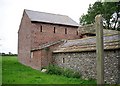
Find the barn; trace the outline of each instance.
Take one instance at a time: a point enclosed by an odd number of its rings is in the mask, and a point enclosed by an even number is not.
[[[31,67],[35,69],[39,69],[39,71],[42,67],[47,66],[53,62],[52,53],[53,50],[62,43],[66,40],[71,39],[75,39],[79,38],[78,32],[77,30],[79,26],[79,24],[77,23],[69,17],[65,15],[56,14],[41,12],[29,10],[25,9],[23,13],[23,14],[19,28],[18,33],[18,56],[19,62],[23,64]]]

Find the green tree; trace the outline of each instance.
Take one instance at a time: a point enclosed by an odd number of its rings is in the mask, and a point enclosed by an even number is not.
[[[116,25],[117,21],[111,22],[112,16],[112,14],[116,12],[118,15],[119,9],[118,11],[119,8],[117,4],[119,3],[115,2],[102,2],[104,3],[99,2],[95,2],[92,6],[90,3],[87,13],[88,14],[83,14],[80,18],[80,23],[81,25],[92,24],[95,22],[95,16],[99,14],[103,14],[102,15],[104,19],[105,25],[109,30],[111,27],[111,23],[116,23],[113,25]],[[118,20],[118,17],[117,18]]]

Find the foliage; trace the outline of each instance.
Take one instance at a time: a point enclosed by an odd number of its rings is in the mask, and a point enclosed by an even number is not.
[[[118,14],[119,10],[118,11],[119,7],[119,6],[117,2],[102,2],[104,3],[99,2],[95,2],[92,6],[90,3],[87,13],[88,14],[83,14],[80,18],[80,23],[81,25],[92,24],[95,22],[95,16],[99,14],[103,14],[102,15],[104,19],[103,21],[105,26],[109,29],[110,28],[116,29],[115,28],[115,27],[110,26],[113,25],[114,22],[114,25],[116,25],[118,21],[119,24],[118,19],[118,15],[117,16],[117,20],[116,20],[112,22],[111,21],[113,16],[111,15],[116,12]]]
[[[50,74],[62,75],[67,77],[70,78],[70,77],[75,78],[80,78],[81,76],[79,72],[74,72],[73,70],[69,69],[61,68],[55,65],[48,65],[50,66],[46,67],[47,69],[47,73]]]
[[[0,53],[0,56],[17,56],[17,54],[10,54]]]
[[[17,54],[10,54],[12,55],[7,54],[3,54],[0,56],[17,56]]]
[[[50,65],[45,68],[47,68],[47,72],[48,74],[52,74],[61,75],[62,73],[62,68],[59,67],[54,65]]]
[[[84,80],[73,78],[69,78],[62,76],[56,75],[52,75],[40,72],[40,71],[32,69],[32,68],[25,66],[19,63],[16,56],[5,56],[1,57],[2,59],[2,84],[7,84],[13,86],[10,84],[20,84],[20,85],[24,84],[22,85],[26,84],[30,85],[34,84],[38,85],[36,84],[96,84],[96,83],[95,79],[94,81]]]

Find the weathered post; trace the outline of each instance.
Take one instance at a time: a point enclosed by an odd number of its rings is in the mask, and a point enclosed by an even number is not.
[[[97,84],[104,84],[104,55],[103,51],[104,53],[103,39],[103,27],[102,16],[101,15],[97,15],[95,18],[95,22],[96,34],[96,47],[97,61]]]

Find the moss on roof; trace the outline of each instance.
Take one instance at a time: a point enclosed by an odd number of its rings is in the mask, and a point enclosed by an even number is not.
[[[86,38],[73,40],[69,40],[60,46],[58,47],[59,48],[54,51],[53,52],[53,53],[64,52],[74,52],[89,51],[95,51],[96,49],[96,37],[90,37]],[[117,35],[113,34],[115,35],[104,36],[104,48],[105,50],[112,49],[120,49],[120,41],[119,37],[120,39],[120,34],[115,34]]]

